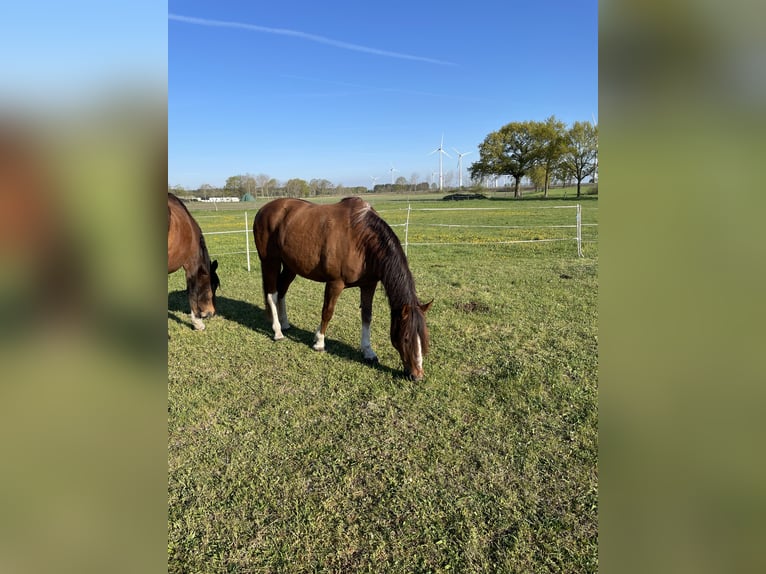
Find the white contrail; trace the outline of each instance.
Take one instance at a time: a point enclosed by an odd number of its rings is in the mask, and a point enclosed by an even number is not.
[[[375,55],[410,60],[424,62],[433,64],[453,66],[458,64],[451,62],[430,58],[383,50],[340,41],[325,37],[294,30],[268,27],[238,22],[214,20],[185,16],[169,13],[167,19],[186,23],[212,27],[223,27],[243,29],[258,32],[296,37],[302,39],[330,45],[338,48],[367,53]]]

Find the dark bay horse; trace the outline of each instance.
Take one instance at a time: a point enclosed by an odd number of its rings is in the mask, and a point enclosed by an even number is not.
[[[182,202],[174,194],[168,193],[168,275],[183,267],[186,273],[187,291],[191,312],[191,317],[194,328],[200,330],[205,328],[202,318],[212,317],[215,313],[215,292],[221,283],[216,271],[218,266],[217,260],[211,262],[203,235],[199,226]]]
[[[317,205],[303,200],[284,198],[269,202],[258,211],[254,221],[254,237],[261,263],[266,313],[271,321],[275,340],[283,339],[282,331],[290,327],[286,312],[285,297],[291,283],[297,275],[326,284],[320,325],[316,331],[314,349],[322,352],[325,347],[325,334],[339,295],[346,287],[359,287],[361,292],[361,346],[364,358],[369,361],[376,361],[377,357],[370,345],[370,329],[373,299],[378,282],[383,283],[391,310],[390,339],[401,358],[406,376],[419,381],[423,376],[423,356],[428,352],[429,338],[425,315],[432,302],[421,304],[416,295],[414,281],[398,238],[387,224],[368,203],[357,197],[348,197],[333,205]]]

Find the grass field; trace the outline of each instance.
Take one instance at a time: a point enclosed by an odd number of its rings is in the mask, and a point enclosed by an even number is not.
[[[297,278],[287,298],[292,327],[283,341],[274,342],[264,316],[259,264],[249,235],[253,270],[248,273],[243,254],[218,255],[222,287],[218,294],[218,314],[202,333],[191,331],[182,273],[168,276],[168,358],[168,566],[170,572],[595,572],[597,568],[597,301],[598,281],[597,226],[583,228],[585,258],[578,258],[575,241],[485,244],[489,242],[574,237],[574,229],[538,226],[574,225],[573,209],[538,209],[574,204],[569,200],[483,200],[446,203],[432,195],[410,198],[409,260],[421,301],[435,300],[428,316],[432,347],[425,361],[425,380],[415,383],[403,378],[398,355],[388,340],[388,306],[381,288],[375,299],[372,340],[381,364],[365,365],[359,351],[359,290],[344,291],[329,327],[325,354],[310,349],[321,308],[323,285]],[[230,206],[218,212],[192,210],[205,231],[244,228],[244,206]],[[399,225],[408,218],[406,197],[368,197],[388,223]],[[244,251],[244,235],[209,236],[211,253]],[[598,199],[583,197],[583,223],[598,223]],[[431,207],[476,208],[469,211],[420,211]]]

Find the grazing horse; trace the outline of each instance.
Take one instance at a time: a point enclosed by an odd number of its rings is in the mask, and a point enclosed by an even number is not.
[[[391,310],[390,339],[401,358],[406,375],[415,381],[423,377],[423,356],[428,352],[429,338],[425,315],[432,302],[421,304],[416,295],[414,281],[398,238],[387,224],[368,203],[357,197],[348,197],[333,205],[318,205],[302,200],[285,198],[273,200],[262,207],[255,216],[253,233],[261,263],[266,313],[271,321],[275,340],[283,339],[282,331],[291,327],[287,318],[285,299],[289,286],[297,275],[326,284],[320,325],[316,331],[314,349],[322,352],[325,347],[325,334],[339,295],[346,287],[359,287],[361,292],[361,346],[364,358],[369,361],[378,361],[369,341],[373,299],[378,282],[383,283]]]
[[[187,291],[191,312],[192,323],[195,329],[202,330],[206,327],[200,319],[215,315],[215,293],[221,282],[216,272],[218,265],[217,261],[211,262],[203,235],[199,226],[182,202],[174,194],[168,193],[168,275],[183,267],[186,273]]]

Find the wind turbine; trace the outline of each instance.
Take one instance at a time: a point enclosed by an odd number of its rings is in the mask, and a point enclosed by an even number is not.
[[[391,183],[393,187],[394,181],[394,172],[398,171],[392,165],[389,171],[390,171],[391,175]]]
[[[458,157],[458,161],[459,183],[459,188],[463,188],[462,179],[462,157],[471,153],[473,152],[469,152],[471,151],[462,153],[457,150],[457,149],[453,147],[453,149],[457,155]]]
[[[443,159],[442,155],[447,155],[447,157],[451,157],[443,148],[443,133],[442,136],[440,146],[427,155],[431,155],[434,153],[439,152],[439,190],[442,191],[443,187],[443,168],[442,163]]]
[[[370,176],[371,180],[372,178],[373,186],[373,192],[374,190],[377,179],[379,179],[379,176]]]

